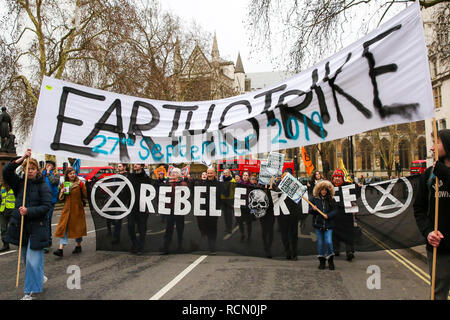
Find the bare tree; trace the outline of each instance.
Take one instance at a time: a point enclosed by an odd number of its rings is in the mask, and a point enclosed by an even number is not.
[[[62,79],[84,85],[125,94],[157,99],[170,99],[174,98],[173,81],[169,76],[174,73],[173,58],[177,37],[184,55],[196,44],[194,38],[203,35],[199,28],[183,29],[178,18],[168,13],[161,12],[158,1],[142,2],[123,0],[38,0],[31,1],[21,0],[0,0],[0,4],[8,10],[0,20],[3,32],[0,36],[0,65],[3,76],[0,84],[1,102],[7,104],[15,120],[17,132],[22,139],[28,135],[32,126],[42,80],[46,76]]]
[[[288,1],[252,0],[248,8],[249,23],[253,31],[251,38],[254,48],[266,48],[270,51],[274,46],[274,39],[281,34],[282,46],[278,43],[277,47],[287,47],[289,59],[277,63],[297,72],[319,61],[340,49],[346,44],[347,36],[355,32],[355,21],[359,26],[362,34],[382,23],[388,16],[404,8],[407,3],[414,0],[396,0],[386,1],[364,0],[323,0],[301,1],[296,0]],[[424,7],[429,7],[450,0],[423,0],[419,3]]]

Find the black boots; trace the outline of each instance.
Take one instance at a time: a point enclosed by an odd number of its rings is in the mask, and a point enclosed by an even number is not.
[[[332,255],[327,258],[323,257],[320,257],[318,258],[320,262],[318,269],[320,269],[322,270],[326,268],[326,261],[328,260],[328,266],[329,270],[335,270],[334,261],[334,256]]]
[[[53,251],[53,254],[60,257],[63,257],[63,249],[58,249],[55,251]]]
[[[326,258],[324,257],[320,257],[318,258],[320,262],[318,269],[322,269],[321,270],[325,269],[326,265]]]
[[[9,243],[5,242],[3,242],[3,246],[0,250],[0,252],[5,252],[9,250],[10,250]]]
[[[354,253],[352,252],[347,252],[346,255],[346,260],[348,261],[352,261],[354,257]]]
[[[333,262],[334,258],[333,260],[334,256],[332,254],[328,259],[329,270],[335,270],[334,261]]]
[[[76,246],[72,252],[72,254],[76,254],[81,253],[82,249],[81,246]]]

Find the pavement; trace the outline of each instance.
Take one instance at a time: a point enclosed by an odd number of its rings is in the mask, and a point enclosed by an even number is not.
[[[427,260],[427,258],[426,245],[419,245],[421,246],[410,247],[412,248],[407,248],[414,256],[426,263],[428,263]]]

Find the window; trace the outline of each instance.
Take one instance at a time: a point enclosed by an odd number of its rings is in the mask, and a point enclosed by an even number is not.
[[[382,151],[385,157],[389,158],[389,149],[390,143],[386,138],[382,138],[380,144],[380,148],[384,151]],[[380,169],[382,170],[386,170],[386,164],[383,157],[380,151]]]
[[[442,106],[441,93],[441,87],[439,86],[437,86],[433,88],[433,94],[435,106],[436,109],[441,107]]]
[[[371,143],[366,139],[361,140],[360,148],[362,165],[361,168],[363,170],[371,170],[372,168],[372,152],[373,148]]]
[[[410,162],[410,145],[407,140],[402,140],[399,144],[399,154],[400,164],[401,168],[405,169],[409,169]]]
[[[440,120],[439,121],[439,130],[443,129],[447,129],[446,124],[446,119],[442,119]]]
[[[342,144],[342,157],[344,165],[346,168],[350,168],[351,151],[350,148],[349,141],[346,139]]]
[[[418,139],[417,147],[418,149],[418,159],[422,160],[426,159],[427,153],[426,146],[426,142],[424,137],[422,137]]]

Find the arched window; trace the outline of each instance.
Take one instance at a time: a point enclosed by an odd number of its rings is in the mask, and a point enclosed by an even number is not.
[[[332,145],[328,148],[328,160],[329,162],[330,170],[335,170],[333,169],[337,168],[336,166],[336,154],[335,147],[336,146]],[[346,168],[348,168],[347,166]]]
[[[351,152],[349,142],[346,138],[342,143],[341,150],[342,148],[342,158],[344,165],[346,168],[350,168]]]
[[[389,160],[389,145],[390,143],[386,138],[382,138],[380,142],[380,149],[383,150],[384,155],[388,158],[386,159]],[[386,164],[382,156],[380,154],[380,169],[382,170],[386,170]]]
[[[312,163],[313,164],[315,169],[318,170],[317,161],[317,157],[316,150],[315,148],[311,146],[307,146],[306,148],[305,146],[306,151],[308,154]]]
[[[360,148],[362,163],[362,165],[361,169],[364,170],[371,170],[372,168],[372,161],[373,147],[371,143],[366,139],[363,139],[360,144]]]
[[[426,140],[424,137],[420,137],[417,142],[418,158],[418,160],[425,160],[427,156]]]
[[[399,146],[399,156],[400,164],[401,168],[405,169],[409,169],[410,165],[410,145],[407,140],[404,139],[400,141]]]

